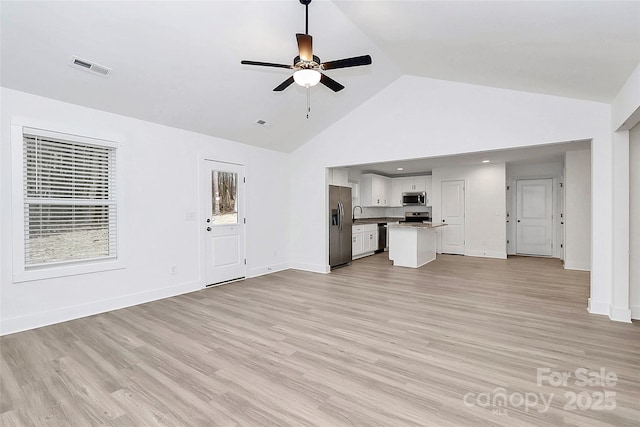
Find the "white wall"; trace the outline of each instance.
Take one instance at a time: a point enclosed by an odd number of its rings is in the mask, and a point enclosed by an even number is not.
[[[403,76],[296,151],[290,157],[292,194],[307,194],[305,216],[300,216],[297,209],[292,209],[290,219],[292,236],[304,234],[305,238],[292,241],[292,266],[313,271],[328,271],[327,225],[309,229],[308,224],[326,224],[326,167],[440,156],[470,152],[529,146],[567,141],[591,139],[594,162],[592,172],[593,198],[599,201],[592,217],[593,255],[592,282],[589,308],[592,313],[610,314],[613,240],[609,226],[612,220],[612,184],[611,107],[605,104],[410,76]]]
[[[613,130],[628,130],[634,127],[640,120],[640,63],[629,77],[617,95],[612,104],[612,122]]]
[[[559,219],[560,213],[559,185],[562,181],[563,170],[563,166],[562,162],[550,162],[546,163],[526,164],[517,164],[507,165],[506,171],[507,177],[507,185],[509,189],[507,192],[507,210],[511,216],[508,224],[507,222],[507,239],[509,242],[507,246],[507,254],[516,254],[516,198],[517,186],[516,184],[518,179],[532,179],[553,178],[553,184],[553,257],[561,258],[562,254],[560,248],[561,240],[561,228]]]
[[[610,185],[612,192],[611,198],[605,201],[612,204],[612,220],[610,230],[612,238],[612,274],[608,305],[609,317],[616,320],[630,322],[632,318],[630,297],[631,291],[631,281],[630,276],[632,267],[629,259],[631,240],[630,226],[631,178],[630,171],[634,167],[629,163],[630,153],[630,129],[634,128],[640,121],[640,63],[629,77],[614,99],[611,108],[611,116],[612,128],[615,132],[612,137],[611,159],[613,172]],[[591,311],[602,312],[605,308],[605,304],[596,303],[597,307],[590,307]],[[594,223],[596,207],[600,201],[594,196]],[[598,153],[593,153],[592,158],[596,157]],[[596,261],[595,254],[591,258]],[[593,183],[597,184],[594,176]]]
[[[432,189],[433,223],[441,223],[442,218],[441,197],[442,181],[453,180],[464,180],[465,187],[465,255],[498,258],[506,258],[506,225],[505,220],[506,180],[505,163],[491,163],[472,166],[434,168],[432,172]],[[438,253],[441,253],[441,236],[437,230],[438,248]]]
[[[630,269],[629,273],[630,279],[630,297],[631,317],[635,319],[640,319],[640,123],[630,130],[630,153],[629,160],[630,166],[630,227],[629,231],[630,239]]]
[[[568,151],[565,157],[565,219],[565,269],[591,270],[591,154],[590,150]]]
[[[0,263],[0,331],[9,332],[81,316],[200,288],[198,246],[199,222],[185,222],[185,212],[199,211],[197,172],[199,153],[222,160],[247,164],[248,194],[247,251],[250,275],[266,272],[268,266],[285,269],[288,259],[293,267],[322,272],[328,271],[327,228],[326,213],[327,167],[438,156],[577,140],[592,139],[592,259],[591,290],[589,309],[592,313],[609,314],[612,303],[613,251],[623,249],[612,235],[614,174],[611,126],[611,105],[409,76],[403,76],[289,156],[236,143],[3,89],[1,106],[2,144],[0,148],[0,227],[2,259]],[[127,153],[126,229],[129,243],[128,269],[91,275],[17,284],[11,282],[10,182],[9,123],[12,114],[93,129],[115,130],[124,136]],[[286,181],[291,194],[305,195],[304,207],[289,203]],[[178,265],[178,275],[169,276],[168,265]]]
[[[0,333],[5,334],[200,289],[205,285],[200,276],[200,240],[203,220],[187,221],[184,214],[194,212],[201,216],[198,171],[200,160],[204,156],[217,160],[244,164],[247,182],[247,274],[252,276],[288,267],[289,255],[287,217],[289,210],[287,155],[280,153],[86,108],[3,88],[1,92],[2,99],[0,165],[1,222]],[[12,282],[10,122],[12,115],[48,122],[52,125],[85,129],[90,137],[93,131],[122,135],[126,179],[123,186],[125,201],[126,268],[121,270],[18,283]],[[170,275],[171,265],[177,266],[177,275]]]

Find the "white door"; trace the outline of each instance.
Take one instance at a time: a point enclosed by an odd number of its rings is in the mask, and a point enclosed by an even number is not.
[[[463,255],[465,251],[465,201],[464,190],[465,188],[463,179],[454,181],[444,181],[441,183],[442,189],[441,193],[442,199],[442,221],[445,226],[441,228],[442,244],[442,253],[459,254]]]
[[[518,180],[516,196],[516,253],[521,254],[548,256],[552,255],[553,222],[552,213],[552,179],[547,179]]]
[[[364,233],[361,232],[357,233],[353,233],[352,238],[352,256],[356,256],[361,254],[364,252],[363,239],[363,234]]]
[[[240,165],[204,160],[203,175],[205,193],[204,202],[204,223],[202,227],[205,234],[205,251],[204,274],[206,286],[245,277],[245,221],[243,205],[244,187],[244,179],[243,166]]]

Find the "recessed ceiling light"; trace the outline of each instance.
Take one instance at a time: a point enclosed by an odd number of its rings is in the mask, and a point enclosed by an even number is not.
[[[405,169],[401,167],[399,167],[398,166],[397,171],[402,171]]]
[[[483,160],[482,163],[490,163],[490,160]]]

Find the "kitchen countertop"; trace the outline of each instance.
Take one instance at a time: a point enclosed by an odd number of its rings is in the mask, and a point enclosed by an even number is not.
[[[389,224],[388,227],[399,228],[436,228],[444,226],[448,224],[435,224],[435,225],[431,223],[402,223],[398,224]]]
[[[405,219],[404,217],[376,217],[372,218],[357,218],[353,221],[353,225],[374,224],[381,223],[396,222],[401,221]]]

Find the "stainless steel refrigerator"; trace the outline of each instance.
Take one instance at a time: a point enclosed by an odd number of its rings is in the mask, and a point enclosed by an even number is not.
[[[352,262],[352,211],[351,188],[347,187],[329,185],[329,219],[330,223],[329,242],[329,262],[332,269]]]

